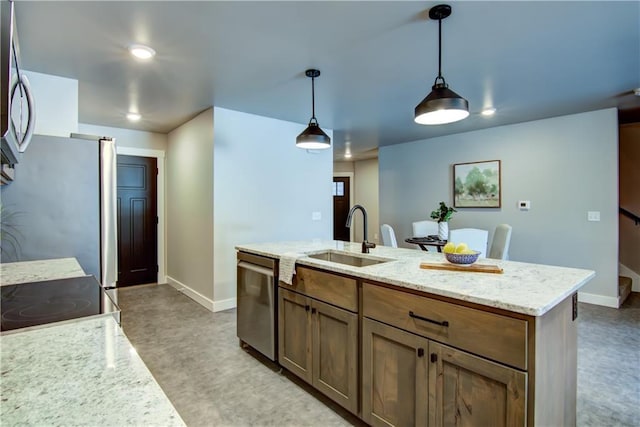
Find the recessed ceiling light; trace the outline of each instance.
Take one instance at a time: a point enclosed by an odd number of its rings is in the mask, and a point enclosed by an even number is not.
[[[141,115],[137,113],[131,112],[126,115],[126,116],[129,121],[136,122],[140,120],[141,119]]]
[[[134,44],[129,46],[129,50],[132,55],[140,59],[146,60],[150,59],[155,56],[156,53],[155,50],[147,46],[139,44]]]
[[[496,108],[490,107],[491,108],[486,108],[480,113],[484,116],[491,116],[495,114],[496,110]]]

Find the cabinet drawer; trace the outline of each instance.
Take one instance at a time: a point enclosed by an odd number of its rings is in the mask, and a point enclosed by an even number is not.
[[[527,322],[525,321],[429,298],[370,284],[363,283],[363,315],[440,342],[469,351],[523,370],[527,370]]]
[[[325,272],[297,266],[292,286],[280,283],[281,287],[292,290],[353,312],[358,312],[358,296],[356,280],[349,278]]]

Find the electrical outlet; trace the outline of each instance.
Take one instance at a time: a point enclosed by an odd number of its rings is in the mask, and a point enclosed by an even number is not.
[[[595,222],[600,221],[600,212],[598,211],[588,211],[587,216],[588,221],[593,221]]]

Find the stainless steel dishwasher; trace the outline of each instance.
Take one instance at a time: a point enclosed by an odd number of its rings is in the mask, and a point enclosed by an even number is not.
[[[242,344],[248,345],[261,353],[273,361],[278,361],[277,348],[278,350],[277,299],[278,274],[277,269],[278,262],[274,259],[238,251],[237,258],[237,335]]]

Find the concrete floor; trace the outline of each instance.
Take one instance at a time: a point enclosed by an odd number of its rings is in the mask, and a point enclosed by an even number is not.
[[[133,345],[188,426],[327,426],[362,425],[360,421],[290,375],[278,374],[276,365],[259,356],[254,357],[240,348],[236,333],[235,310],[212,313],[168,285],[130,287],[119,291],[119,304],[122,310],[122,326]],[[578,397],[577,408],[578,426],[640,426],[640,295],[634,293],[620,310],[579,303]]]

